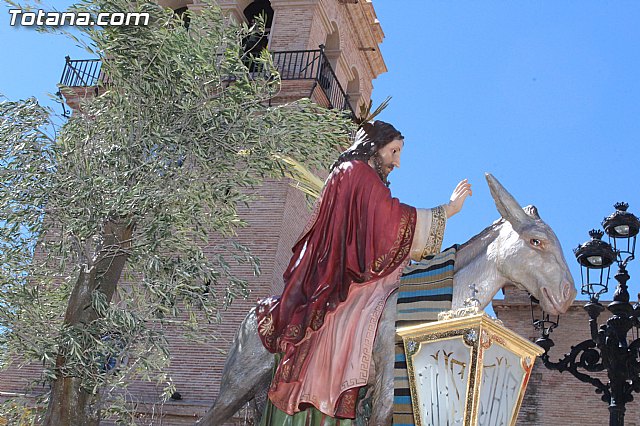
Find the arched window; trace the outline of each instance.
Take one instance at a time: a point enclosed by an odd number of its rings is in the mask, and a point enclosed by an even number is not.
[[[245,48],[245,52],[251,55],[260,55],[263,49],[267,48],[269,40],[268,38],[273,20],[274,12],[269,0],[254,0],[243,11],[249,25],[253,24],[256,16],[263,14],[266,20],[265,25],[265,34],[247,37],[243,42]]]
[[[360,88],[360,78],[357,70],[355,67],[352,68],[353,78],[348,82],[346,91],[349,98],[349,102],[351,106],[354,111],[358,111],[359,106],[361,97]]]
[[[190,17],[188,13],[188,7],[184,6],[176,9],[174,9],[174,14],[181,18],[183,22],[184,27],[188,30],[190,22]]]
[[[338,28],[335,22],[332,25],[333,29],[331,33],[327,34],[326,38],[325,47],[325,53],[334,72],[336,71],[338,59],[340,55],[340,36]]]
[[[269,30],[272,24],[274,13],[269,0],[255,0],[245,8],[243,12],[249,24],[253,23],[255,17],[263,12],[266,16],[266,29]]]

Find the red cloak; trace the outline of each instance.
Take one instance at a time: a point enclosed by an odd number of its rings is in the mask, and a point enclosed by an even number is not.
[[[413,207],[400,203],[383,183],[375,170],[365,162],[356,160],[339,164],[328,178],[311,220],[305,231],[294,246],[291,261],[283,276],[285,285],[283,295],[278,298],[269,298],[259,302],[257,310],[259,334],[266,348],[273,353],[283,353],[272,384],[296,380],[296,374],[311,348],[299,344],[307,334],[319,329],[323,325],[325,315],[346,300],[352,284],[363,283],[385,277],[405,262],[410,251],[416,224],[416,211]]]

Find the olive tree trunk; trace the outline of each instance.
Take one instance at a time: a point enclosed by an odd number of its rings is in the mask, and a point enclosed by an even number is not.
[[[64,321],[66,325],[79,326],[90,323],[98,318],[96,311],[92,308],[92,296],[94,292],[99,292],[105,295],[107,301],[111,301],[127,259],[133,231],[133,224],[106,222],[102,234],[103,239],[102,244],[96,248],[96,263],[88,270],[83,270],[80,274],[69,299]],[[81,378],[64,375],[60,369],[65,365],[65,358],[62,354],[56,358],[57,377],[53,382],[48,407],[43,424],[47,426],[89,426],[98,425],[100,421],[99,394],[93,394],[82,388],[81,383]],[[64,353],[63,347],[60,353]]]

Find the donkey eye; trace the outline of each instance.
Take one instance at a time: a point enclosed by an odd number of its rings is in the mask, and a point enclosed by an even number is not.
[[[530,240],[530,244],[535,247],[537,247],[541,246],[541,241],[538,239],[533,238],[531,239]]]

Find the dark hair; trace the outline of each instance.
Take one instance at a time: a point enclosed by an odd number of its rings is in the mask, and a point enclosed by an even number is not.
[[[339,165],[344,162],[355,160],[368,161],[378,150],[394,140],[399,139],[404,139],[401,133],[391,124],[378,120],[372,123],[368,122],[363,123],[356,133],[354,143],[338,157],[337,161],[332,165],[331,170],[335,169]]]

